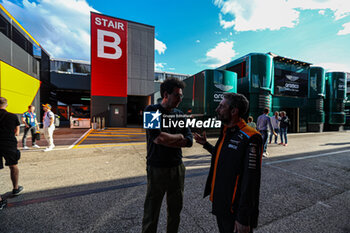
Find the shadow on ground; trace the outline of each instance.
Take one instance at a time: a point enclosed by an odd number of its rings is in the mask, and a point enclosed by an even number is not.
[[[260,199],[260,212],[259,227],[256,232],[282,233],[286,232],[345,232],[349,227],[347,216],[349,216],[349,187],[348,172],[341,169],[349,165],[348,152],[350,146],[333,150],[326,150],[280,157],[268,158],[263,160],[262,177]],[[143,213],[143,204],[146,191],[146,176],[134,177],[53,189],[26,193],[14,198],[7,195],[9,206],[0,212],[0,232],[140,232]],[[179,233],[201,232],[212,233],[217,232],[215,217],[210,214],[211,204],[207,199],[203,199],[203,193],[208,168],[187,169],[183,209]],[[210,156],[205,155],[186,156],[185,165],[194,167],[209,163]],[[335,151],[335,155],[319,158],[299,160],[292,160],[273,166],[267,163],[282,160],[294,159],[304,156],[314,156]],[[163,203],[159,224],[159,232],[165,232],[166,220],[166,209]]]

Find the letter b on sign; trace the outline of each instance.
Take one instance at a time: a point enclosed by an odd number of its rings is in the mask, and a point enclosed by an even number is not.
[[[121,40],[118,34],[108,31],[98,29],[97,32],[97,56],[99,57],[111,59],[119,59],[122,55],[122,51],[120,47],[118,45],[120,44]],[[115,51],[115,53],[105,53],[104,50],[105,47],[113,48]],[[104,40],[105,36],[107,36],[113,38],[114,40],[113,42],[109,42]]]

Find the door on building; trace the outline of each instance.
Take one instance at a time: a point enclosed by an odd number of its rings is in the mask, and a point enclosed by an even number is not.
[[[112,127],[124,127],[125,125],[125,105],[110,105],[110,120],[109,125]]]
[[[143,117],[142,113],[146,106],[150,104],[150,97],[148,96],[128,96],[127,105],[127,123],[128,127],[130,125],[140,126],[139,127],[143,124]]]
[[[285,110],[288,117],[290,121],[290,125],[288,129],[288,133],[296,133],[300,132],[299,121],[299,108],[286,108]]]

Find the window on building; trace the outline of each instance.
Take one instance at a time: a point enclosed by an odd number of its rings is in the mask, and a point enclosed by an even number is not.
[[[12,25],[12,41],[15,43],[31,55],[33,55],[33,44],[27,39],[25,37],[21,32],[14,27]]]
[[[67,72],[71,72],[70,62],[60,61],[51,61],[51,70],[56,71]]]
[[[0,17],[0,32],[4,34],[8,37],[9,37],[9,23],[1,14]]]
[[[26,40],[26,49],[25,49],[29,54],[33,56],[33,44],[28,40]]]
[[[38,73],[37,61],[34,57],[32,60],[32,69],[33,73],[37,75]]]
[[[156,73],[154,73],[155,75],[155,81],[163,81],[164,80],[164,76],[163,73],[154,72]]]
[[[73,63],[73,72],[76,73],[82,73],[87,74],[91,73],[90,65],[86,64]]]
[[[41,48],[35,44],[33,46],[33,55],[41,57]]]
[[[12,27],[12,41],[22,48],[22,49],[26,50],[27,41],[25,37],[14,27]]]
[[[242,78],[246,76],[246,63],[245,61],[228,68],[227,70],[237,73],[237,77],[238,79]]]

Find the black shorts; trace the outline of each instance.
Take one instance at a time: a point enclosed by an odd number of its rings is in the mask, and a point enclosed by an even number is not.
[[[6,166],[17,165],[19,160],[21,156],[21,154],[19,150],[13,151],[6,151],[0,150],[0,169],[4,168],[3,167],[3,162],[2,158],[6,159],[5,160],[5,164]]]

